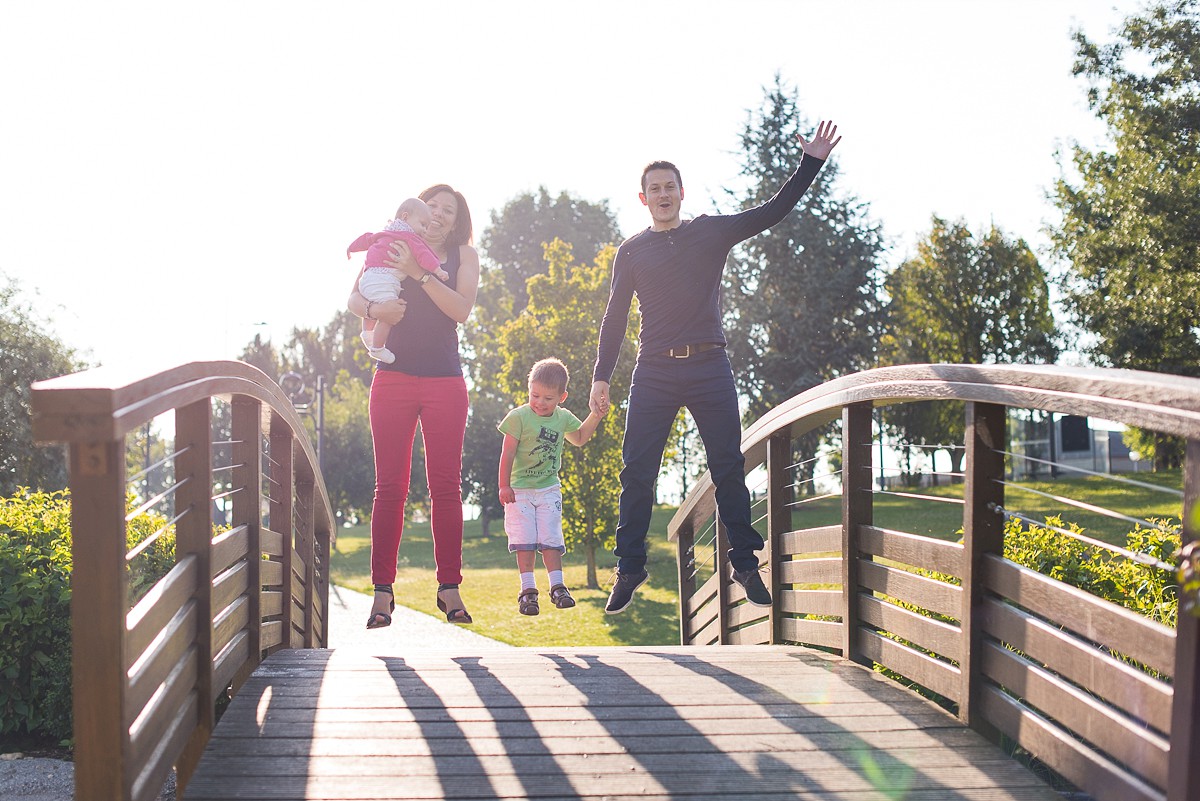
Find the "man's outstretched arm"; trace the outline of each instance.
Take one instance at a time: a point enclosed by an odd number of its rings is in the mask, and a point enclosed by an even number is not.
[[[832,151],[841,140],[841,136],[834,137],[837,131],[837,126],[831,121],[821,120],[816,133],[811,141],[805,140],[802,135],[797,135],[805,154],[825,161]]]

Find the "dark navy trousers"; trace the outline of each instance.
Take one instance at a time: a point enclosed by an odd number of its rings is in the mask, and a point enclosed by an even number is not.
[[[735,570],[757,569],[758,559],[754,552],[764,547],[764,540],[752,526],[750,496],[745,480],[744,457],[741,451],[741,425],[735,384],[727,352],[718,347],[681,360],[664,355],[640,354],[633,372],[622,451],[624,465],[620,475],[621,487],[615,553],[621,573],[636,573],[645,569],[647,554],[647,536],[654,499],[654,487],[671,427],[681,407],[689,408],[705,447],[709,470],[715,487],[718,515],[726,527],[730,543],[729,558]]]

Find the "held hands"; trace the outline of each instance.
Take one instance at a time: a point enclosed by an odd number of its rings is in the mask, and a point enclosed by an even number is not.
[[[589,401],[589,407],[592,412],[602,416],[606,415],[610,407],[609,392],[610,382],[600,381],[595,381],[592,386]]]
[[[801,135],[797,136],[805,154],[824,160],[828,157],[834,148],[840,142],[842,137],[833,138],[837,131],[837,126],[831,121],[822,120],[812,140],[807,142]]]

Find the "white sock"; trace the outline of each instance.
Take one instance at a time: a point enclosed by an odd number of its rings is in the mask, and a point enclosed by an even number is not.
[[[549,584],[552,587],[559,585],[565,585],[563,578],[563,571],[561,570],[552,570],[548,571]]]
[[[536,590],[536,585],[535,574],[532,572],[520,572],[521,588],[522,592],[531,589]]]

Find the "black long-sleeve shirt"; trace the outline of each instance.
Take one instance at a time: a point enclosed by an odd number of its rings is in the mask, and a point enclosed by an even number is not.
[[[609,381],[616,365],[627,325],[630,306],[634,294],[638,296],[640,312],[639,353],[660,353],[679,346],[709,343],[727,344],[720,320],[720,279],[730,250],[738,243],[764,231],[784,219],[812,183],[825,161],[805,155],[793,174],[770,200],[760,206],[732,215],[699,216],[667,231],[656,232],[648,228],[623,242],[614,259],[610,294],[601,326],[593,380]]]

